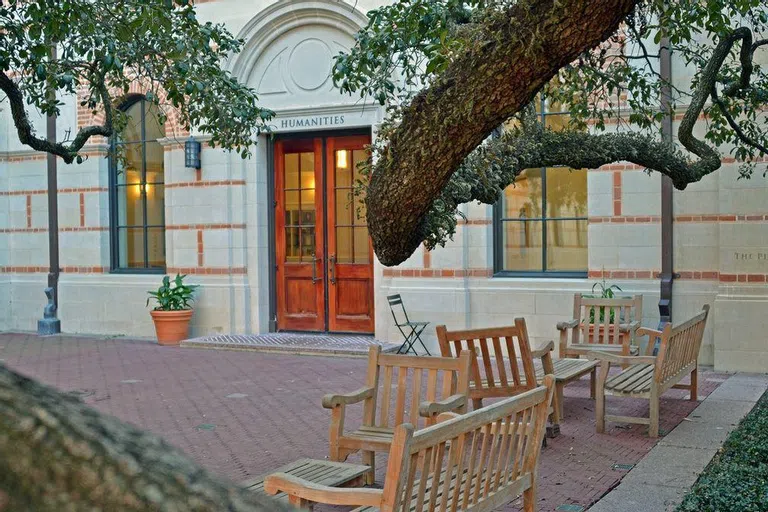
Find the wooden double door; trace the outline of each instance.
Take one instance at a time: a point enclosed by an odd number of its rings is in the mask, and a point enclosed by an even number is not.
[[[284,139],[276,141],[274,154],[276,215],[275,221],[277,315],[277,330],[294,330],[373,333],[374,328],[373,279],[373,254],[362,197],[354,193],[355,185],[361,177],[358,164],[367,158],[366,145],[370,143],[370,136],[317,137],[302,139]]]

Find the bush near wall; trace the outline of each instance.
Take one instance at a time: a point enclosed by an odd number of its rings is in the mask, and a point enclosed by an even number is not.
[[[729,511],[748,512],[768,512],[768,392],[766,392],[753,409],[740,423],[738,427],[730,434],[722,448],[706,468],[678,508],[676,512],[725,512]]]

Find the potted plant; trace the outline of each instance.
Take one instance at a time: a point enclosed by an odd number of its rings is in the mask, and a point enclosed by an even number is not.
[[[591,307],[589,313],[589,343],[601,342],[608,333],[604,332],[605,326],[602,325],[605,319],[605,307],[599,307],[599,313],[595,312],[596,307]],[[593,284],[591,297],[606,299],[611,299],[615,297],[614,291],[622,291],[620,287],[616,284],[608,285],[603,277],[603,280]],[[610,334],[613,334],[615,314],[613,309],[611,309],[609,315],[608,329]],[[596,317],[600,317],[597,321],[599,326],[599,330],[596,334]],[[596,291],[599,287],[600,293],[597,295]]]
[[[147,300],[147,306],[153,299],[158,303],[150,313],[154,323],[158,342],[162,345],[176,345],[188,337],[189,324],[193,311],[190,303],[194,300],[193,294],[198,285],[186,285],[183,281],[186,276],[177,274],[173,282],[168,275],[163,277],[162,284],[157,290],[147,292],[150,296]]]

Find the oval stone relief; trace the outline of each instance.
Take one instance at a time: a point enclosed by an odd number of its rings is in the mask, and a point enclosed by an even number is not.
[[[289,68],[292,81],[300,88],[306,90],[314,90],[322,86],[327,80],[330,74],[331,64],[331,53],[326,44],[318,39],[305,39],[296,45],[291,53],[289,60]]]

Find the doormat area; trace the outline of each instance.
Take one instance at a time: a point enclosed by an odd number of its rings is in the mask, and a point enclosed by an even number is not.
[[[396,343],[377,341],[373,336],[359,335],[317,334],[293,333],[283,332],[258,335],[216,335],[194,338],[186,340],[181,343],[181,347],[190,347],[289,353],[295,354],[318,355],[366,356],[372,345],[381,345],[383,352],[396,352],[400,346]]]

